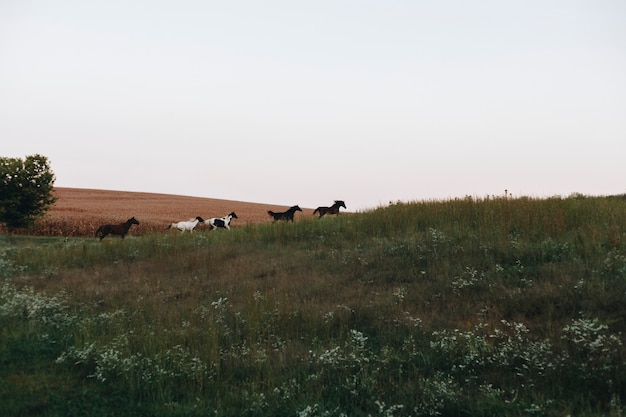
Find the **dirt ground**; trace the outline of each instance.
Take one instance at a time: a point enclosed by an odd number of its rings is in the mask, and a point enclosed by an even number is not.
[[[271,222],[272,218],[267,214],[267,210],[284,211],[290,207],[284,206],[205,198],[152,193],[115,191],[58,187],[53,190],[57,201],[33,230],[35,235],[93,236],[100,225],[107,223],[121,223],[133,216],[140,222],[140,226],[132,226],[130,235],[137,235],[157,231],[164,231],[170,223],[185,220],[199,216],[205,219],[225,216],[234,211],[238,217],[231,222],[232,229],[250,223],[262,223]],[[302,207],[302,213],[297,211],[295,221],[301,216],[312,216],[314,209]],[[199,230],[209,226],[199,225]]]

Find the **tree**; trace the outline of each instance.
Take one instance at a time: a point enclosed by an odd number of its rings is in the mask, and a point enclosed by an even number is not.
[[[28,156],[23,160],[19,158],[10,158],[0,157],[0,224],[4,224],[8,229],[10,235],[13,229],[31,226],[37,218],[43,215],[57,199],[52,194],[55,177],[51,169],[47,158],[41,155],[36,154]]]

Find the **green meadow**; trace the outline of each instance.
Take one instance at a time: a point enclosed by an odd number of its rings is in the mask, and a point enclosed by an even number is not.
[[[40,238],[20,236],[0,241],[0,416],[320,416],[624,416],[626,407],[626,196],[594,197],[575,195],[565,198],[473,198],[393,204],[370,211],[332,217],[300,219],[294,223],[257,224],[219,231],[118,238]]]

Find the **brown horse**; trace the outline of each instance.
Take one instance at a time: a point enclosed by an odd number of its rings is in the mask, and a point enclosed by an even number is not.
[[[297,205],[290,207],[287,211],[283,212],[274,212],[270,210],[268,212],[269,215],[273,217],[274,221],[275,222],[279,220],[294,221],[294,215],[296,211],[302,211],[300,207]]]
[[[344,201],[339,200],[335,200],[334,204],[330,207],[327,207],[323,206],[319,207],[314,210],[313,214],[314,216],[317,212],[318,213],[320,218],[326,214],[331,214],[338,215],[339,213],[339,208],[342,207],[346,210],[346,207]]]
[[[96,236],[101,240],[109,234],[114,235],[120,235],[123,240],[124,238],[130,228],[133,224],[139,225],[139,223],[133,216],[124,223],[116,224],[108,224],[100,226],[96,232]]]

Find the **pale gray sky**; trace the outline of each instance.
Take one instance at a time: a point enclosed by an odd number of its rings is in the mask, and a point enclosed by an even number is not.
[[[511,194],[539,197],[574,193],[598,195],[626,193],[626,0],[460,1],[138,1],[0,0],[0,156],[21,157],[38,152],[50,158],[57,186],[165,193],[308,207],[331,204],[334,199],[344,199],[349,210],[366,209],[393,202],[460,197]]]

